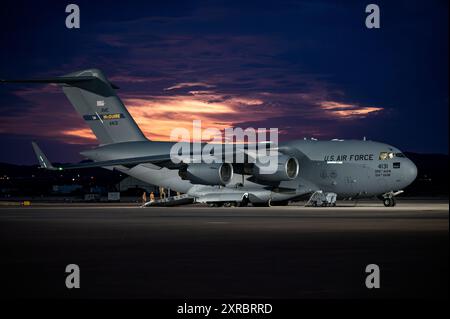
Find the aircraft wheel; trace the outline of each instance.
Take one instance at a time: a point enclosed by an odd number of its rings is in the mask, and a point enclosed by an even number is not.
[[[391,207],[395,205],[394,203],[395,201],[391,198],[384,198],[383,201],[384,206],[387,207]]]

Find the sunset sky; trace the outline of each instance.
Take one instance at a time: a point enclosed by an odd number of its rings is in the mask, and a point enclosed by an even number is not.
[[[192,120],[202,120],[203,126],[221,129],[229,127],[279,128],[281,140],[316,138],[370,139],[390,143],[405,151],[448,154],[448,1],[378,1],[381,11],[381,29],[366,29],[364,22],[366,1],[147,1],[143,2],[75,1],[81,8],[81,28],[68,30],[65,26],[65,2],[5,1],[0,12],[1,24],[0,78],[60,76],[75,71],[94,67],[102,70],[112,82],[120,87],[118,94],[147,137],[153,140],[168,140],[172,129],[176,127],[192,128]],[[35,162],[30,144],[31,140],[37,140],[52,161],[68,162],[81,160],[79,151],[97,145],[94,136],[57,86],[49,85],[2,84],[0,88],[0,162],[31,164]]]

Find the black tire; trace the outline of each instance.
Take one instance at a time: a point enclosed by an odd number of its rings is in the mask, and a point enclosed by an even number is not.
[[[389,207],[393,206],[393,199],[391,198],[384,198],[383,201],[383,203],[385,207]]]

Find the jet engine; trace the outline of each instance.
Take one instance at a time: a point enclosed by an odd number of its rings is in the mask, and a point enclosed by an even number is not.
[[[253,174],[257,179],[261,181],[272,182],[276,182],[287,181],[295,179],[298,175],[299,171],[299,164],[298,160],[294,157],[282,155],[281,156],[273,157],[271,158],[267,157],[269,163],[256,162],[253,168]]]
[[[193,163],[187,165],[179,170],[179,176],[184,180],[188,180],[195,184],[212,185],[227,185],[231,180],[233,176],[233,166],[228,163],[213,163],[209,164],[205,163]]]

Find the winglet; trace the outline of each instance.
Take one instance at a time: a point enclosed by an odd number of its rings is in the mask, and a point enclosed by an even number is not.
[[[54,167],[50,162],[42,151],[39,147],[36,142],[33,141],[32,144],[33,149],[38,160],[40,167],[46,169],[52,170],[56,170],[57,168]]]

